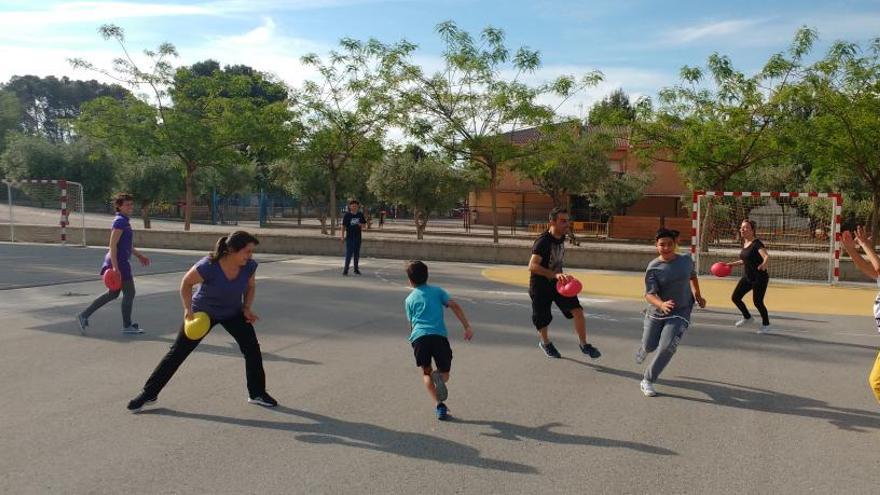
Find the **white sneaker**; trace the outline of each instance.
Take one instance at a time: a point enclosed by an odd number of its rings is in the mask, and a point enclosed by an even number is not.
[[[134,323],[129,326],[124,328],[120,331],[124,334],[132,335],[135,334],[142,334],[144,333],[143,329],[141,329],[137,323]]]
[[[735,323],[735,327],[739,328],[745,325],[751,324],[753,322],[753,318],[751,317],[749,318],[743,318],[739,320]]]
[[[641,390],[645,396],[649,397],[653,397],[657,395],[657,394],[653,387],[653,384],[645,379],[643,379],[640,383]]]
[[[769,325],[761,325],[759,329],[758,329],[756,333],[760,334],[764,334],[768,333],[773,330],[772,329],[771,325],[767,324]]]

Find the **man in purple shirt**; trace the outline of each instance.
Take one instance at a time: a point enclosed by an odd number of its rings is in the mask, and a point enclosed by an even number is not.
[[[100,271],[102,275],[108,270],[112,269],[120,273],[122,280],[122,290],[109,290],[94,300],[89,307],[77,316],[78,322],[83,335],[89,324],[88,319],[95,311],[107,303],[117,298],[121,291],[123,295],[122,308],[123,327],[122,334],[138,334],[143,332],[139,325],[131,321],[131,316],[135,291],[132,269],[129,259],[133,255],[138,258],[143,266],[148,266],[150,262],[149,258],[143,255],[133,247],[133,233],[129,220],[133,210],[133,199],[131,195],[124,193],[115,195],[113,202],[117,213],[112,225],[108,251],[105,257]]]

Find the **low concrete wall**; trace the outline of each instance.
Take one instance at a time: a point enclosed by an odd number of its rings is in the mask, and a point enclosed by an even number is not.
[[[529,245],[506,245],[480,244],[443,239],[424,240],[388,239],[373,237],[364,239],[361,256],[405,260],[411,259],[498,264],[527,265],[531,250]],[[569,268],[612,270],[641,272],[656,255],[655,247],[648,245],[589,244],[585,243],[578,247],[567,247],[565,265]],[[269,253],[303,255],[343,256],[344,248],[339,239],[317,234],[291,236],[259,232],[260,251]],[[221,234],[215,232],[151,230],[136,231],[136,247],[191,250],[205,252],[210,251]],[[55,226],[17,225],[15,227],[15,237],[17,242],[59,242],[59,229]],[[841,281],[867,281],[849,260],[841,260]],[[104,245],[108,237],[108,229],[86,228],[86,235],[89,245]],[[68,242],[75,245],[81,243],[82,229],[72,229],[68,234]],[[9,225],[0,223],[0,241],[9,241]],[[817,263],[816,269],[820,274],[825,262],[821,260],[800,259],[798,263]]]

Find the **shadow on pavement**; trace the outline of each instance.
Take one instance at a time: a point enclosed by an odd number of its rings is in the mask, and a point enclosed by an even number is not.
[[[161,415],[241,426],[291,432],[296,440],[316,444],[330,444],[370,450],[398,455],[406,457],[515,473],[537,474],[538,470],[531,466],[500,460],[484,458],[477,449],[457,442],[420,433],[398,431],[371,424],[346,421],[315,413],[280,406],[270,411],[301,418],[304,422],[284,422],[248,419],[206,414],[185,412],[162,408],[146,410],[138,414]]]
[[[658,392],[658,397],[665,397],[727,407],[825,420],[843,430],[859,432],[866,432],[871,429],[880,430],[880,415],[876,412],[833,406],[824,401],[755,387],[690,377],[682,377],[683,379],[661,379],[658,383],[663,386],[695,391],[705,395],[705,398],[693,397]],[[618,376],[640,382],[643,377],[641,373],[623,370],[571,360],[600,372]]]

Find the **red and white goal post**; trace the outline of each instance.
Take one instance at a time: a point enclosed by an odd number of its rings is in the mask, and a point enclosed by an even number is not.
[[[735,191],[693,191],[691,251],[699,274],[706,274],[713,263],[720,261],[736,261],[742,244],[739,228],[743,220],[753,220],[757,223],[756,233],[770,252],[769,271],[771,278],[780,280],[823,281],[833,285],[839,282],[840,243],[842,204],[842,194],[831,192],[757,192]],[[741,268],[736,267],[734,275],[741,273]]]
[[[3,179],[6,188],[10,242],[16,242],[15,224],[32,226],[55,225],[59,227],[55,238],[64,245],[68,245],[68,228],[71,224],[71,217],[79,216],[78,227],[82,230],[75,244],[86,246],[86,236],[83,187],[81,183],[60,179]],[[37,232],[30,237],[39,238],[41,234]],[[38,240],[51,241],[52,237]],[[54,218],[58,219],[56,224]]]

